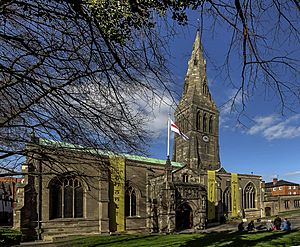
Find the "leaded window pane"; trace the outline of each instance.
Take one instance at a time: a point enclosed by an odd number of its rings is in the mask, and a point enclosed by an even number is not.
[[[75,195],[74,204],[75,202],[74,208],[75,212],[74,217],[77,218],[83,217],[83,189],[82,187],[79,187],[75,188]]]
[[[73,216],[73,188],[71,186],[67,185],[64,188],[64,217],[67,218],[72,218]]]
[[[131,216],[136,216],[136,195],[134,189],[131,194]]]
[[[130,196],[128,191],[127,189],[125,196],[125,216],[130,216]]]

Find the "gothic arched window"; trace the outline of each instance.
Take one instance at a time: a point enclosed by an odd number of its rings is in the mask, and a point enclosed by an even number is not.
[[[207,82],[204,82],[202,87],[202,91],[203,95],[206,95],[207,97],[208,93],[208,87],[206,83]]]
[[[189,123],[188,119],[184,119],[184,124],[183,131],[186,132],[188,131],[189,127]]]
[[[205,196],[202,196],[202,203],[201,203],[202,205],[202,209],[206,209],[206,205],[207,201]]]
[[[228,189],[227,187],[223,194],[223,200],[224,212],[227,213],[231,211],[231,190],[229,186]]]
[[[201,128],[201,115],[200,111],[198,111],[196,117],[196,130],[200,130]]]
[[[203,118],[203,132],[206,132],[207,130],[207,118],[206,113],[204,113]]]
[[[62,218],[78,218],[83,217],[83,188],[81,182],[77,178],[69,176],[71,177],[59,178],[57,177],[51,180],[49,184],[49,219]]]
[[[212,133],[213,131],[213,116],[211,115],[209,119],[209,133]]]
[[[125,193],[125,216],[136,216],[137,214],[137,197],[136,192],[131,186],[129,187],[128,187]]]
[[[256,193],[254,185],[251,183],[250,183],[245,187],[243,195],[244,203],[244,208],[247,209],[254,208],[256,207],[255,203],[255,199]]]

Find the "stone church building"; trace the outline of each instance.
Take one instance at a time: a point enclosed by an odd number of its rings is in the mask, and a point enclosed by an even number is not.
[[[36,176],[25,176],[25,181],[17,190],[18,201],[14,213],[14,227],[30,235],[36,233],[45,240],[53,235],[66,234],[124,232],[138,231],[149,232],[172,232],[187,229],[204,229],[207,222],[217,222],[225,215],[229,217],[261,217],[263,212],[262,197],[262,181],[260,176],[243,174],[229,173],[221,166],[219,154],[219,113],[208,87],[206,72],[206,66],[199,35],[197,34],[188,66],[182,98],[175,112],[175,120],[180,129],[190,138],[186,141],[176,134],[174,142],[172,161],[156,159],[130,155],[115,156],[109,153],[85,148],[81,149],[66,143],[58,143],[50,140],[38,139],[35,145],[28,146],[28,152],[34,152],[22,167],[23,171],[34,171]],[[43,155],[46,151],[48,155],[46,160]]]

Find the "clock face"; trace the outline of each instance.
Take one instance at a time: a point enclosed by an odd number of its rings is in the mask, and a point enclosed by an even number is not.
[[[205,135],[202,137],[202,138],[204,142],[208,142],[209,141],[209,137]]]

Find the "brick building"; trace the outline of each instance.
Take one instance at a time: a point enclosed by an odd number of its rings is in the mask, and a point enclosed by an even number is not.
[[[0,225],[8,225],[12,224],[13,210],[15,206],[16,202],[16,188],[18,183],[19,185],[22,181],[22,179],[20,178],[6,177],[1,177],[0,180]]]
[[[299,184],[283,180],[279,180],[276,178],[274,178],[272,182],[269,182],[265,183],[266,194],[267,193],[269,194],[267,195],[276,196],[283,196],[296,195],[300,195],[300,193]]]
[[[299,184],[283,180],[279,180],[275,177],[272,182],[265,183],[264,187],[265,191],[264,198],[264,207],[265,215],[268,216],[275,215],[281,212],[296,210],[300,209],[300,197]]]

